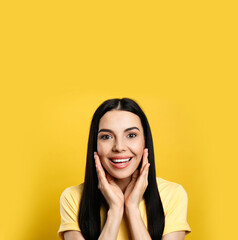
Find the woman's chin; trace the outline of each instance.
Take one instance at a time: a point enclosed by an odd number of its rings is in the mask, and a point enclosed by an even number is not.
[[[132,174],[112,174],[114,173],[111,174],[109,173],[112,177],[118,180],[125,180],[129,178],[131,178]]]

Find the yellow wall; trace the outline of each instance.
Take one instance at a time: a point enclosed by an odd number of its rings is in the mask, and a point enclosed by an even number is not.
[[[95,1],[3,1],[0,8],[1,28],[1,92],[0,96],[1,106],[1,195],[0,240],[24,240],[57,239],[56,233],[60,224],[59,207],[59,196],[66,187],[83,182],[87,140],[91,117],[97,106],[105,99],[116,97],[131,97],[138,101],[149,118],[154,139],[158,176],[182,184],[186,190],[189,198],[188,220],[193,232],[185,238],[189,240],[217,240],[232,239],[236,236],[237,214],[237,132],[237,90],[234,85],[237,79],[237,9],[234,1]]]

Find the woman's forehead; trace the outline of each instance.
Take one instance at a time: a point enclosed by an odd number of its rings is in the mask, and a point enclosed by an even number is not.
[[[142,128],[142,125],[139,117],[135,114],[127,111],[117,110],[113,110],[105,113],[102,117],[99,122],[99,128],[122,128],[137,127]]]

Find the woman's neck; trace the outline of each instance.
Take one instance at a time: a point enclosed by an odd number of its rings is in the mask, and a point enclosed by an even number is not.
[[[123,179],[115,179],[116,184],[119,186],[123,193],[124,193],[127,187],[131,180],[131,175],[130,177]]]

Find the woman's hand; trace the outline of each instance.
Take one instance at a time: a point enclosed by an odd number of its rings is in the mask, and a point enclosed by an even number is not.
[[[121,222],[124,210],[124,196],[121,190],[117,184],[115,183],[114,179],[111,175],[107,173],[105,175],[105,172],[101,164],[101,162],[97,153],[95,151],[94,155],[96,168],[98,179],[98,187],[101,192],[106,200],[109,206],[109,210],[108,210],[106,222],[98,239],[100,240],[109,239],[116,240]]]
[[[142,165],[139,173],[139,170],[137,170],[133,173],[131,181],[127,187],[124,194],[125,202],[125,210],[129,210],[130,208],[134,209],[138,208],[141,201],[143,197],[145,191],[148,185],[148,175],[150,163],[149,165],[148,160],[148,149],[144,149],[142,163]]]
[[[106,173],[105,175],[105,172],[101,164],[101,162],[97,153],[95,151],[94,155],[96,168],[98,179],[98,187],[101,192],[106,200],[109,206],[109,209],[114,211],[115,210],[119,210],[123,215],[124,207],[124,197],[123,193],[120,188],[115,182],[113,177],[110,174]]]
[[[149,234],[141,217],[141,214],[139,209],[139,205],[143,197],[145,191],[148,185],[148,175],[150,163],[149,165],[148,160],[148,150],[144,148],[142,163],[141,170],[136,170],[132,176],[131,182],[128,185],[124,194],[125,200],[125,211],[129,225],[130,230],[132,238],[133,239],[134,239],[141,240],[139,239],[147,240],[151,239],[150,234]]]

